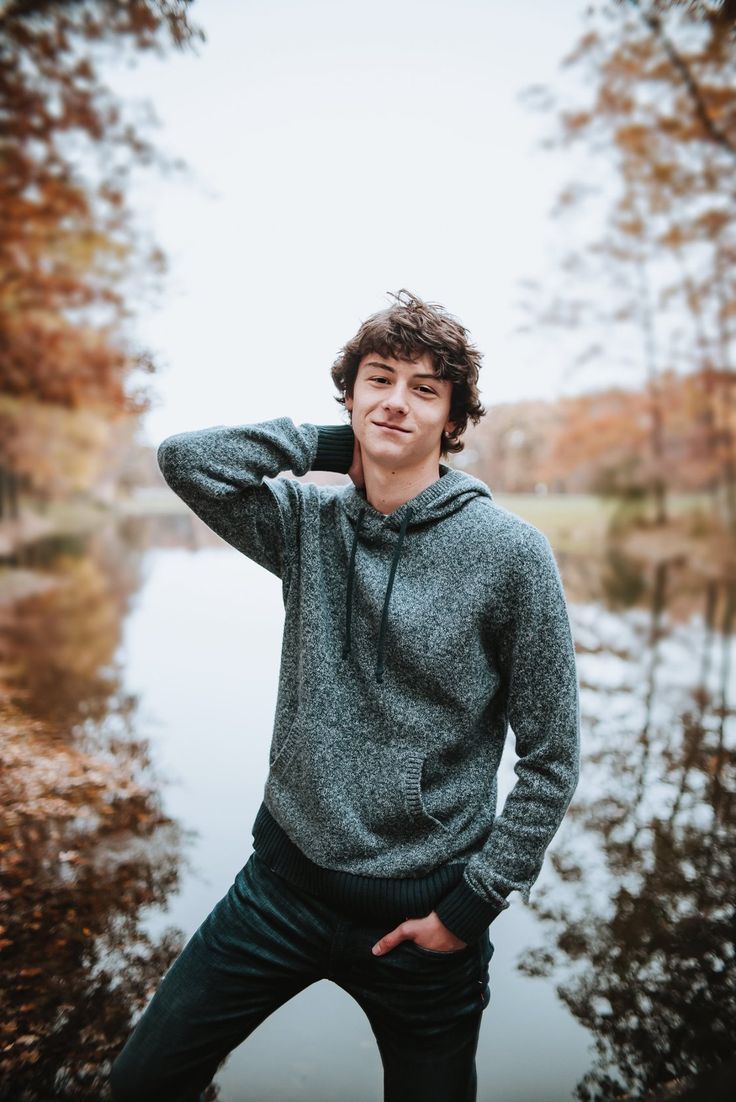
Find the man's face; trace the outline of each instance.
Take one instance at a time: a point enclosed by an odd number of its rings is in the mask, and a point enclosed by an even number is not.
[[[352,398],[346,396],[346,406],[352,413],[352,428],[360,444],[362,452],[375,462],[387,467],[408,469],[433,456],[438,458],[442,433],[455,427],[449,418],[453,384],[436,376],[431,354],[425,353],[414,363],[370,353],[363,357],[357,371]]]

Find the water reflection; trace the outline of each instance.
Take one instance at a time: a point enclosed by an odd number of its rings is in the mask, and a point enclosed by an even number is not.
[[[2,916],[0,923],[0,993],[3,1009],[0,1037],[0,1099],[104,1098],[109,1064],[131,1030],[135,1009],[144,1004],[182,945],[181,931],[169,928],[155,941],[146,934],[141,921],[146,907],[162,906],[179,883],[184,832],[162,813],[146,740],[137,733],[137,700],[121,691],[122,673],[115,660],[122,622],[139,581],[139,559],[110,531],[80,545],[66,539],[38,551],[34,565],[58,575],[61,582],[46,592],[0,608],[0,853]]]
[[[736,1033],[736,970],[734,959],[736,858],[732,646],[736,588],[732,582],[709,579],[698,585],[681,561],[660,563],[647,578],[618,552],[600,574],[609,602],[576,605],[575,616],[584,721],[584,779],[569,814],[563,841],[550,857],[557,878],[531,905],[549,930],[544,945],[527,952],[518,967],[529,976],[554,979],[560,997],[594,1036],[596,1060],[575,1090],[580,1100],[641,1099],[657,1088],[696,1083],[706,1071],[733,1058]]]
[[[558,556],[571,607],[580,670],[583,743],[581,783],[531,900],[540,936],[519,955],[518,972],[545,982],[594,1041],[594,1061],[580,1076],[573,1095],[583,1102],[644,1099],[676,1080],[688,1083],[732,1057],[736,1023],[733,673],[731,655],[736,589],[727,579],[700,578],[680,559],[646,569],[614,548],[603,559]],[[220,546],[220,541],[188,515],[123,521],[84,540],[47,541],[34,550],[33,566],[62,578],[52,590],[0,609],[0,765],[0,865],[2,869],[0,1099],[105,1098],[108,1067],[184,940],[173,927],[151,937],[145,919],[179,891],[190,833],[162,813],[162,788],[136,695],[127,691],[118,653],[123,625],[144,580],[148,548]],[[525,1038],[511,1038],[518,1076],[524,1074]],[[545,1096],[542,1087],[528,1097],[553,1102],[566,1098],[554,1085]],[[492,1003],[493,1035],[503,1030],[503,1005]],[[480,1102],[496,1095],[493,1080],[481,1080]]]

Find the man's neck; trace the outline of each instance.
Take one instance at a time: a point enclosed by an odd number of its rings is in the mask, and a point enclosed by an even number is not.
[[[437,457],[430,457],[426,462],[409,470],[393,469],[364,461],[363,470],[365,482],[365,496],[369,503],[378,511],[387,516],[440,478],[439,463]]]

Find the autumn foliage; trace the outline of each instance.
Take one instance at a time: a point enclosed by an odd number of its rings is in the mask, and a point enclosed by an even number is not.
[[[594,209],[605,216],[599,237],[567,231],[556,296],[530,280],[527,329],[549,327],[562,334],[569,373],[619,365],[622,378],[638,380],[639,395],[607,400],[584,396],[566,403],[564,435],[550,459],[554,468],[583,462],[587,451],[597,466],[633,465],[664,522],[668,491],[686,485],[719,489],[732,530],[736,530],[736,437],[734,433],[736,306],[736,10],[733,0],[721,4],[612,2],[586,5],[588,27],[563,63],[583,76],[587,102],[560,102],[550,90],[536,85],[524,92],[529,105],[544,111],[557,110],[558,129],[542,143],[548,148],[586,150],[589,175],[564,185],[553,214],[566,221]],[[596,411],[588,425],[581,419],[592,408]]]
[[[149,405],[150,393],[135,377],[153,374],[156,366],[150,351],[136,347],[129,332],[133,286],[137,302],[158,289],[166,260],[159,247],[144,244],[125,199],[131,164],[155,165],[166,171],[183,165],[165,160],[129,121],[98,75],[103,46],[123,56],[155,48],[160,54],[166,42],[181,50],[204,35],[187,24],[187,4],[161,0],[100,0],[67,4],[50,0],[11,0],[0,9],[0,407],[0,462],[9,476],[22,478],[23,486],[42,493],[45,487],[44,455],[69,453],[55,441],[71,432],[86,452],[98,452],[111,421],[139,416]],[[72,488],[79,472],[64,485],[64,466],[55,465],[57,492]],[[90,478],[99,474],[95,462],[89,465]]]
[[[736,429],[736,416],[731,408],[717,408],[717,420],[712,420],[712,389],[724,386],[724,381],[699,372],[684,376],[665,371],[658,377],[656,402],[661,411],[662,449],[659,456],[651,449],[652,421],[657,414],[651,396],[640,388],[608,387],[551,401],[534,400],[494,406],[479,427],[469,434],[468,451],[473,457],[473,468],[498,491],[512,493],[554,492],[563,493],[601,493],[626,497],[636,493],[645,499],[658,479],[665,481],[670,492],[715,494],[721,485],[721,477]]]

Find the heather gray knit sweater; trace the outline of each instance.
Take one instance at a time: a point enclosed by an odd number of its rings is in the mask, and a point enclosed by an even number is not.
[[[313,469],[347,472],[353,456],[351,425],[319,426],[282,417],[259,423],[216,427],[170,436],[158,448],[159,465],[168,484],[219,536],[281,579],[285,617],[279,685],[267,781],[253,837],[301,883],[350,886],[369,899],[371,890],[401,887],[399,910],[423,914],[433,907],[447,927],[466,942],[478,937],[508,904],[507,895],[516,889],[527,902],[547,849],[571,800],[579,775],[579,698],[574,647],[560,575],[549,541],[540,530],[496,503],[486,483],[440,462],[440,478],[388,515],[378,512],[354,484],[323,486],[277,475],[288,470],[300,476]],[[517,781],[497,817],[497,772],[509,723],[515,736]]]

